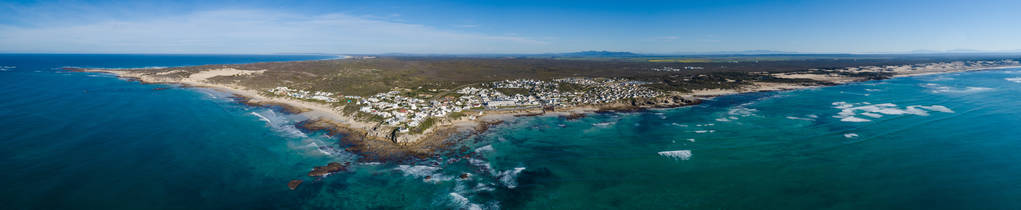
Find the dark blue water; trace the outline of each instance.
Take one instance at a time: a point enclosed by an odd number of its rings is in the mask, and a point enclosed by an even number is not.
[[[338,148],[331,137],[298,131],[293,124],[302,118],[267,109],[242,106],[216,91],[167,85],[145,85],[102,74],[66,72],[54,69],[63,66],[122,68],[315,59],[324,58],[313,56],[103,55],[0,55],[0,66],[17,66],[0,72],[0,200],[7,209],[57,209],[80,208],[126,209],[293,208],[505,208],[600,209],[604,208],[793,209],[941,209],[946,208],[1021,209],[1021,108],[1021,70],[1015,69],[912,77],[795,91],[724,96],[697,106],[633,113],[593,114],[575,121],[554,117],[526,117],[512,119],[469,142],[477,155],[467,159],[446,157],[417,164],[355,163],[353,171],[319,179],[305,176],[311,167],[334,161],[351,161],[355,158]],[[296,191],[287,190],[286,182],[293,179],[306,180]],[[462,173],[471,173],[470,179],[455,178]]]
[[[272,128],[251,113],[273,114],[270,110],[254,109],[238,105],[221,93],[201,89],[181,88],[154,90],[169,85],[143,85],[102,74],[66,72],[55,68],[65,66],[118,68],[238,63],[319,59],[329,58],[322,56],[144,55],[0,55],[0,66],[16,66],[0,73],[0,145],[0,177],[4,187],[0,188],[0,198],[6,207],[58,209],[83,208],[193,208],[262,207],[266,205],[295,205],[287,202],[261,202],[267,199],[298,195],[285,192],[282,183],[301,175],[310,167],[328,160],[322,156],[309,155],[299,148],[302,143]]]

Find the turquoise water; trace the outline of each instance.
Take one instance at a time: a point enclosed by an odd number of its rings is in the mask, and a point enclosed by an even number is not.
[[[272,208],[488,208],[521,209],[689,208],[702,209],[821,208],[854,209],[946,208],[1021,209],[1021,143],[1021,84],[1009,79],[1021,77],[1019,69],[912,77],[795,91],[724,96],[697,106],[629,113],[593,114],[575,121],[552,117],[518,117],[468,141],[463,152],[414,163],[355,163],[352,171],[316,179],[304,176],[311,167],[334,161],[352,161],[356,158],[337,147],[332,137],[299,131],[292,124],[303,119],[274,110],[242,106],[218,92],[192,88],[153,89],[170,85],[144,85],[102,74],[62,72],[53,68],[63,66],[106,67],[142,67],[314,59],[324,58],[311,56],[42,55],[0,55],[0,66],[18,66],[0,73],[0,171],[0,200],[10,209],[107,208],[115,209]],[[287,190],[286,182],[293,179],[306,180],[296,191]],[[472,174],[466,180],[457,177],[464,173]]]

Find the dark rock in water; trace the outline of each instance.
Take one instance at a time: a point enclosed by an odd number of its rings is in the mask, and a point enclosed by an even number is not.
[[[544,114],[542,113],[526,113],[522,114],[518,114],[514,115],[516,117],[520,117],[537,116]]]
[[[323,176],[327,175],[344,170],[346,170],[346,166],[341,164],[337,162],[332,162],[324,166],[322,166],[314,167],[312,171],[308,173],[308,176]],[[348,161],[347,165],[351,164]]]
[[[427,180],[431,179],[431,176],[425,176],[425,178],[423,179]]]
[[[290,180],[292,181],[288,182],[288,186],[290,190],[294,190],[304,181],[300,180]]]
[[[585,114],[581,113],[573,113],[569,115],[561,116],[561,117],[567,120],[574,120],[582,118],[586,116]]]
[[[170,88],[167,87],[156,87],[158,88],[153,88],[154,91],[165,90]]]
[[[313,177],[321,176],[325,176],[329,174],[328,172],[320,170],[314,170],[310,172],[309,171],[308,176]]]
[[[339,163],[335,162],[332,162],[327,165],[328,172],[337,172],[343,170],[347,169],[346,168],[345,166]]]
[[[461,179],[468,179],[470,175],[471,174],[466,173],[462,173],[459,177]]]

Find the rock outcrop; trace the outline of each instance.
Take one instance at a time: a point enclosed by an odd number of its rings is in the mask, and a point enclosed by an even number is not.
[[[308,173],[308,176],[324,176],[341,171],[346,170],[346,167],[351,164],[348,162],[343,165],[339,163],[335,162],[331,162],[325,166],[314,167],[312,171]]]
[[[292,181],[288,182],[288,187],[290,190],[294,190],[304,181],[300,180],[290,180]]]

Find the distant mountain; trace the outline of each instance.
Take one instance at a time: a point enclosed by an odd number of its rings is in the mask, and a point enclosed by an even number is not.
[[[968,53],[985,52],[993,52],[991,51],[986,51],[971,49],[961,48],[963,49],[954,49],[948,50],[945,52],[954,53]]]
[[[802,53],[786,51],[766,50],[744,50],[742,51],[720,51],[698,52],[679,52],[663,54],[656,54],[659,55],[762,55],[785,54],[804,54]]]
[[[766,50],[747,50],[743,51],[728,51],[720,52],[723,54],[802,54],[802,53],[786,51]]]
[[[944,53],[944,51],[930,50],[913,50],[908,52],[910,54],[929,54],[940,53]]]

